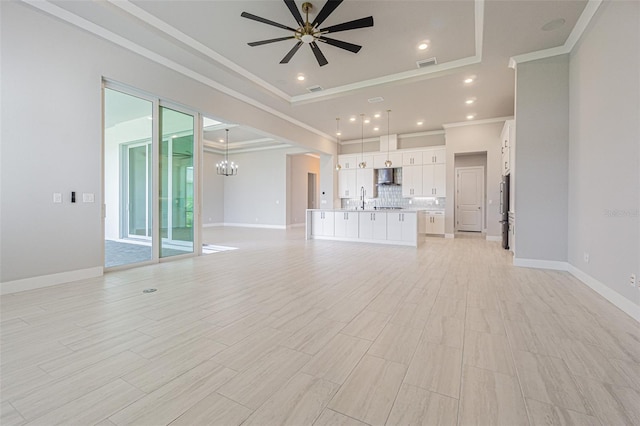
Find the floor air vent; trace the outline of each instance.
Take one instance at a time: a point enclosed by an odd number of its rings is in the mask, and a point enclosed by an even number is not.
[[[436,57],[433,57],[428,59],[417,61],[416,62],[418,68],[424,68],[429,66],[436,65],[437,63]]]
[[[323,90],[322,86],[316,85],[315,86],[307,87],[307,90],[312,93],[318,92]]]

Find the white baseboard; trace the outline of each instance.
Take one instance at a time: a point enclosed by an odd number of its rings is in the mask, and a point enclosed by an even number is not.
[[[513,262],[514,266],[553,270],[568,271],[568,262],[544,260],[532,259],[515,258],[514,256]]]
[[[515,266],[524,267],[556,270],[568,272],[607,300],[615,306],[640,323],[640,306],[623,296],[596,279],[567,262],[516,258],[514,257],[513,263]]]
[[[224,226],[224,223],[207,223],[202,225],[203,228],[212,227],[220,227]]]
[[[640,323],[640,306],[634,303],[594,278],[570,264],[568,264],[568,272],[588,286],[624,312]]]
[[[446,238],[452,239],[455,238],[455,234],[453,234],[445,233],[444,236]]]
[[[232,223],[228,223],[224,222],[223,226],[234,227],[256,228],[269,229],[278,229],[285,230],[287,227],[284,225],[268,225],[264,224]]]
[[[59,273],[22,279],[0,283],[0,295],[8,294],[47,287],[74,281],[98,277],[103,275],[103,267],[94,267],[85,269]]]
[[[501,242],[502,241],[502,237],[500,236],[491,236],[487,235],[486,238],[487,241]]]

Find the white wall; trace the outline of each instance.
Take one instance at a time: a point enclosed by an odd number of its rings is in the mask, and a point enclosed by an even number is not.
[[[516,151],[515,162],[517,166],[515,185],[515,212],[516,258],[540,261],[567,262],[568,221],[568,169],[569,123],[569,59],[567,54],[519,64],[516,73],[516,105],[515,109],[516,131]]]
[[[456,154],[486,152],[486,195],[491,204],[487,204],[486,215],[487,237],[497,237],[501,235],[501,231],[499,223],[499,188],[501,176],[501,149],[500,136],[504,121],[493,123],[447,127],[445,133],[447,154],[446,169],[447,176],[446,183],[446,191],[447,197],[445,213],[445,233],[454,234],[455,188],[455,162]]]
[[[320,208],[319,203],[319,195],[321,183],[320,168],[320,159],[303,154],[289,155],[290,163],[290,171],[287,180],[290,186],[287,192],[288,196],[287,198],[290,202],[288,205],[288,212],[287,225],[305,224],[306,220],[306,213],[308,197],[308,174],[313,172],[316,176],[316,192],[315,197],[317,205],[314,208]]]
[[[639,218],[640,198],[640,123],[640,52],[638,48],[640,39],[640,3],[633,1],[604,2],[570,58],[570,118],[568,232],[568,260],[570,264],[639,306],[640,292],[628,284],[630,273],[640,273],[640,222]],[[589,263],[584,262],[584,253],[589,253]]]
[[[238,176],[225,177],[224,200],[224,223],[229,224],[274,227],[284,228],[286,224],[287,202],[286,194],[287,160],[287,150],[279,149],[256,152],[232,154],[230,158],[239,165]]]
[[[0,282],[5,282],[60,273],[101,268],[103,264],[102,201],[102,110],[101,85],[103,77],[179,103],[212,117],[221,117],[227,120],[259,129],[284,141],[293,141],[318,152],[335,153],[335,143],[175,72],[20,2],[0,2],[0,22],[2,59],[1,104],[1,155]],[[96,202],[69,204],[68,199],[70,191],[94,193]],[[62,192],[66,198],[63,204],[52,204],[53,192]],[[284,225],[284,212],[277,222]]]
[[[222,155],[208,151],[204,151],[203,160],[203,182],[202,189],[203,193],[202,204],[202,212],[201,216],[203,225],[221,224],[224,223],[224,189],[225,177],[217,175],[216,170],[216,164],[224,158]]]

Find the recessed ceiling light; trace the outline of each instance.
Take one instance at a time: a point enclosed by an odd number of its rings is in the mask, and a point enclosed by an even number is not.
[[[380,118],[380,113],[377,113],[375,114],[374,115],[375,118]]]
[[[474,78],[473,77],[469,77],[464,80],[465,85],[466,84],[469,84],[473,82],[474,80]]]
[[[370,119],[365,119],[364,122],[365,124],[369,124],[370,123]]]
[[[426,50],[428,48],[428,44],[423,42],[418,45],[418,49],[421,50]]]
[[[474,114],[470,114],[465,117],[469,120],[470,120],[474,118],[475,116]]]
[[[468,99],[464,102],[468,105],[470,105],[474,103],[475,101],[475,99]]]
[[[375,131],[379,131],[379,127],[374,127],[373,130]]]
[[[341,136],[341,132],[336,132],[337,137],[338,136]]]
[[[417,124],[419,126],[423,125],[423,121],[418,121]]]
[[[223,139],[219,139],[219,142],[223,143],[226,141]]]
[[[355,117],[351,117],[349,120],[352,122],[353,122],[357,119]]]
[[[303,81],[305,80],[305,76],[300,74],[300,75],[297,76],[297,80],[299,81]]]

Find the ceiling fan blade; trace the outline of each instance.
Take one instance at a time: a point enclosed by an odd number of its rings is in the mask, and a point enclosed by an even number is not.
[[[282,41],[295,38],[295,36],[287,36],[289,37],[284,37],[259,41],[253,42],[248,43],[248,45],[253,47],[271,43],[276,42]]]
[[[316,42],[312,42],[308,45],[310,45],[311,49],[315,56],[318,62],[319,66],[323,66],[328,64],[328,62],[326,58],[320,50]]]
[[[367,27],[372,27],[374,24],[372,15],[369,17],[363,18],[328,27],[320,30],[323,34],[350,30]]]
[[[281,64],[285,64],[289,62],[290,60],[299,49],[303,43],[304,42],[298,41],[294,46],[280,62]]]
[[[358,53],[362,46],[350,43],[321,36],[319,40],[331,45],[337,47],[350,51],[354,53]]]
[[[292,28],[278,23],[267,19],[263,18],[257,16],[246,12],[242,12],[241,15],[242,17],[253,20],[280,28],[294,32],[296,31],[296,30]]]
[[[303,27],[305,23],[296,4],[294,0],[284,0],[284,1],[286,5],[289,9],[294,18],[300,27]]]
[[[318,26],[322,24],[335,9],[341,4],[343,0],[328,0],[323,7],[312,23],[312,27]]]

